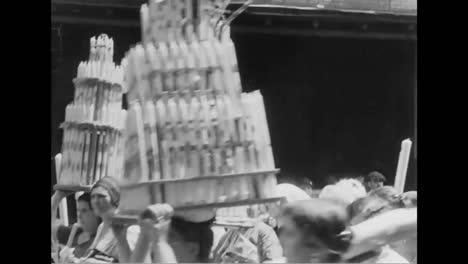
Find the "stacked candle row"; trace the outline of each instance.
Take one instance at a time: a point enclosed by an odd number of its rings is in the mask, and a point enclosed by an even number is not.
[[[97,121],[100,122],[111,122],[118,123],[123,120],[119,117],[122,110],[122,94],[121,90],[118,86],[114,86],[100,82],[95,83],[87,82],[89,83],[83,82],[75,84],[75,95],[73,105],[83,114],[76,118],[81,119],[85,122]]]
[[[156,184],[149,182],[136,185],[125,185],[121,186],[121,198],[119,208],[122,212],[143,210],[149,205],[155,203],[167,203],[176,208],[184,206],[210,204],[272,198],[273,196],[272,190],[276,182],[276,177],[273,173],[266,175],[244,176],[228,178],[219,177],[176,182],[169,182]]]
[[[210,30],[209,21],[211,17],[207,11],[214,8],[211,0],[200,0],[196,2],[189,0],[161,0],[157,1],[149,1],[141,6],[140,12],[142,35],[143,42],[162,42],[169,41],[173,39],[178,40],[182,38],[192,38],[197,37],[202,40],[214,35]],[[192,5],[196,3],[199,5]]]
[[[64,132],[62,150],[62,167],[59,184],[70,185],[90,185],[104,176],[108,176],[121,177],[123,170],[123,143],[124,139],[121,133],[111,130],[79,129],[76,127],[65,127]]]
[[[154,44],[150,43],[143,45],[138,45],[131,49],[126,56],[127,62],[125,77],[129,90],[129,101],[138,100],[142,102],[153,99],[167,98],[168,93],[177,93],[181,96],[185,95],[189,97],[197,92],[212,92],[212,94],[228,94],[232,100],[238,100],[241,92],[240,77],[237,68],[237,62],[234,45],[231,40],[221,41],[214,39],[209,41],[193,41],[189,44],[184,41]]]
[[[113,40],[103,33],[100,37],[90,39],[90,61],[79,63],[77,77],[74,81],[75,86],[74,101],[66,107],[62,149],[62,171],[59,183],[66,185],[89,185],[105,176],[122,177],[124,158],[124,131],[127,112],[122,109],[122,92],[123,68],[112,63],[113,49]]]
[[[192,120],[174,124],[165,120],[174,121],[179,113],[176,105],[165,109],[161,100],[155,106],[151,101],[147,101],[143,109],[138,102],[133,102],[130,106],[126,130],[128,138],[126,159],[129,169],[126,177],[128,182],[138,182],[150,180],[193,177],[215,175],[227,173],[253,172],[257,170],[267,170],[275,168],[274,161],[263,104],[263,100],[259,91],[242,95],[242,116],[235,118],[221,110],[216,114],[216,110],[221,107],[211,107],[215,115],[210,115],[206,100],[199,108],[193,108],[188,115],[195,118],[180,118],[180,120]]]
[[[144,116],[148,118],[150,109],[155,109],[153,116],[157,119],[155,121],[159,129],[158,131],[161,139],[167,141],[169,145],[185,145],[185,144],[202,146],[203,145],[220,146],[229,143],[234,143],[239,144],[243,142],[249,142],[253,140],[253,126],[255,125],[250,122],[249,113],[236,116],[230,98],[226,96],[220,96],[215,99],[208,100],[206,96],[194,97],[188,100],[181,98],[170,98],[167,103],[163,100],[158,100],[155,106],[151,101],[146,102]]]
[[[182,23],[183,19],[182,15],[185,14],[190,17],[191,13],[191,1],[179,0],[162,0],[160,1],[148,1],[148,4],[143,4],[141,7],[140,12],[142,35],[142,39],[145,41],[164,41],[172,37],[179,37],[182,33]],[[184,2],[189,3],[186,6]]]
[[[111,108],[103,107],[102,111],[94,112],[94,106],[69,104],[66,108],[65,122],[84,123],[95,124],[112,127],[117,130],[122,130],[125,128],[126,114],[126,110],[121,109],[117,108]],[[99,123],[94,121],[99,120]]]
[[[92,37],[90,40],[90,44],[89,61],[107,61],[111,62],[113,60],[114,46],[114,42],[112,38],[109,38],[106,34],[102,34],[97,37]]]
[[[222,218],[257,218],[262,215],[267,213],[267,208],[265,204],[253,204],[253,205],[234,207],[225,208],[221,208],[216,211],[216,216]]]
[[[77,71],[77,79],[92,78],[99,79],[106,82],[110,83],[121,84],[123,83],[123,69],[121,66],[117,65],[113,62],[109,61],[84,61],[79,64]]]

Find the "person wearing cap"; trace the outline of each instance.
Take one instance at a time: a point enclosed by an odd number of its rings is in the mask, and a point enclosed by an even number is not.
[[[99,217],[95,215],[92,209],[89,193],[77,194],[77,214],[78,222],[71,226],[65,226],[57,223],[56,214],[57,209],[61,200],[73,192],[68,192],[57,190],[51,198],[52,218],[52,239],[63,245],[67,246],[60,251],[61,259],[70,257],[74,257],[78,258],[83,257],[91,245],[95,237],[98,226],[101,221]]]
[[[101,218],[102,222],[98,228],[97,234],[90,248],[88,253],[85,257],[74,261],[84,263],[102,263],[129,262],[132,251],[135,247],[140,229],[138,225],[122,228],[113,224],[112,219],[117,213],[120,200],[120,189],[118,181],[112,177],[106,176],[95,183],[91,190],[91,203],[95,214]]]
[[[379,172],[375,171],[371,172],[370,172],[365,179],[365,184],[367,191],[369,191],[382,187],[386,181],[386,179],[384,175]]]

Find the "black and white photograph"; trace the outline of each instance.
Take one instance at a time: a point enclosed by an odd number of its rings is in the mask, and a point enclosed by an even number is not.
[[[417,263],[417,178],[418,171],[417,0],[51,0],[51,259],[52,263]]]

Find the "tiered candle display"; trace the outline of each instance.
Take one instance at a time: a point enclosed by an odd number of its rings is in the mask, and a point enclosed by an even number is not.
[[[259,217],[264,214],[268,213],[267,205],[263,204],[252,204],[254,205],[241,206],[237,207],[225,208],[221,208],[216,211],[216,213],[217,219],[240,218],[248,218],[255,219]]]
[[[199,1],[197,18],[191,17],[192,1],[167,1],[150,1],[141,7],[142,31],[143,43],[135,46],[127,54],[125,77],[128,89],[129,110],[128,114],[124,182],[130,191],[122,195],[121,209],[136,209],[132,201],[141,205],[146,186],[137,183],[165,181],[150,192],[151,202],[167,202],[174,206],[178,206],[271,197],[271,189],[277,183],[274,174],[253,178],[247,174],[275,169],[262,95],[257,91],[250,93],[242,93],[234,44],[229,35],[229,27],[225,26],[219,40],[216,36],[207,11],[216,9],[214,1]],[[212,176],[246,173],[243,177],[226,177],[221,181],[213,180]],[[198,178],[193,181],[169,181],[176,179],[187,179]]]
[[[90,39],[90,53],[88,61],[79,63],[77,76],[74,80],[75,88],[74,101],[66,107],[65,121],[62,125],[64,132],[63,136],[61,173],[58,183],[62,185],[70,185],[77,186],[90,185],[102,177],[107,176],[121,177],[123,169],[123,145],[124,140],[122,131],[125,127],[126,111],[122,109],[122,95],[123,69],[112,61],[113,55],[113,40],[104,34]]]

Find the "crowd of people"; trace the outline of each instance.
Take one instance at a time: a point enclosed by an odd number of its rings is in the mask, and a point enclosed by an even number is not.
[[[76,194],[78,222],[70,227],[60,225],[55,218],[59,202],[72,192],[56,191],[51,200],[52,206],[52,238],[53,250],[58,252],[53,261],[63,263],[201,263],[209,262],[228,263],[416,263],[417,192],[413,191],[402,194],[398,193],[393,187],[384,185],[386,180],[383,175],[377,172],[372,172],[363,179],[343,179],[325,186],[317,197],[311,197],[312,182],[308,181],[298,186],[286,183],[278,184],[274,189],[275,196],[285,197],[280,204],[268,205],[263,215],[251,221],[251,225],[233,228],[227,228],[214,225],[217,211],[210,209],[200,209],[189,211],[175,212],[169,204],[157,204],[148,206],[140,215],[138,224],[128,226],[122,222],[113,221],[113,216],[117,215],[120,198],[119,183],[113,177],[105,177],[96,182],[89,193]]]

